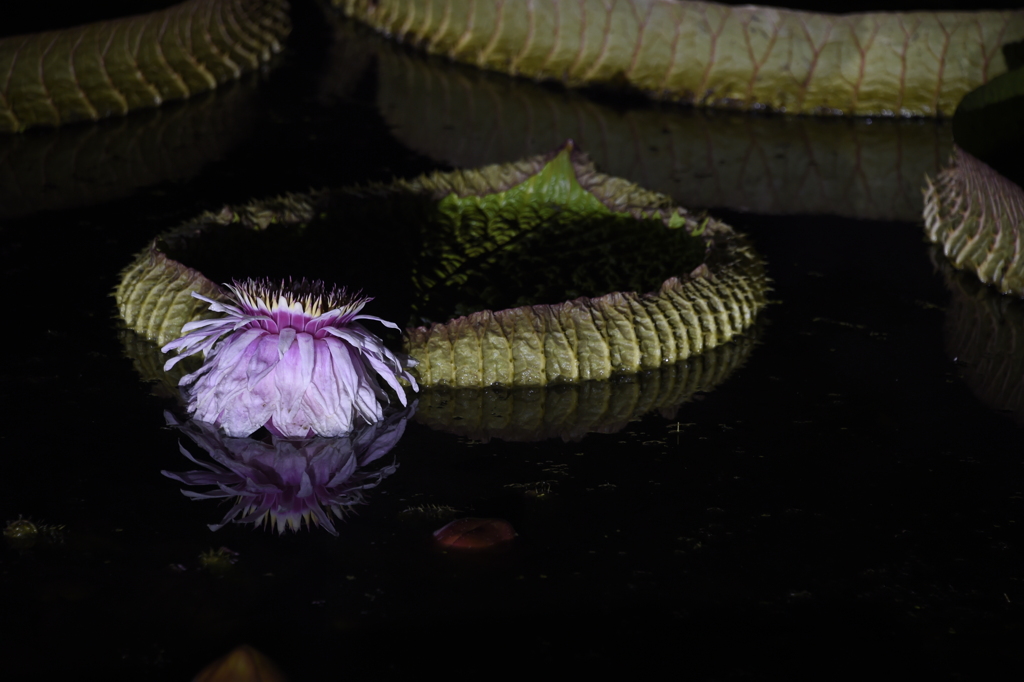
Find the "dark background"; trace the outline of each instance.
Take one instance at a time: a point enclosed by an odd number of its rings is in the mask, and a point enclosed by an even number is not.
[[[445,165],[400,144],[376,108],[373,67],[347,80],[343,96],[323,98],[332,30],[312,3],[294,2],[294,33],[274,69],[250,82],[237,124],[226,123],[210,158],[114,198],[103,186],[68,209],[31,210],[2,224],[2,267],[8,310],[7,361],[0,372],[6,427],[0,434],[0,519],[64,525],[63,542],[29,549],[0,548],[5,679],[52,679],[88,669],[116,679],[189,679],[208,662],[246,641],[267,654],[295,680],[384,676],[435,669],[450,673],[624,672],[638,674],[662,662],[695,679],[762,678],[769,672],[912,674],[916,677],[979,677],[987,668],[1020,663],[1023,546],[1019,526],[1024,487],[1014,403],[987,398],[952,342],[951,292],[931,259],[919,224],[812,215],[758,215],[720,208],[714,213],[748,235],[768,261],[778,303],[766,309],[759,344],[744,367],[720,387],[683,406],[675,419],[651,414],[617,434],[593,434],[576,443],[474,443],[412,423],[393,455],[401,466],[332,537],[318,529],[282,536],[240,525],[209,532],[227,508],[186,499],[160,471],[193,468],[177,451],[178,434],[163,428],[162,410],[174,404],[151,394],[122,353],[111,293],[121,268],[156,234],[208,209],[283,192],[412,176]],[[414,504],[451,505],[468,515],[507,518],[520,534],[507,553],[467,556],[439,553],[429,533],[445,521],[410,520],[401,511]],[[360,248],[337,256],[348,280],[379,279],[390,237],[361,234]],[[238,564],[223,578],[198,570],[198,554],[222,545],[238,553]],[[33,17],[10,33],[65,24],[38,2]],[[525,497],[507,484],[556,480],[545,500]],[[394,292],[375,291],[382,301],[402,294],[405,278],[394,272]],[[139,3],[109,3],[110,17]],[[68,23],[108,16],[91,10]],[[35,166],[12,172],[46,176]]]

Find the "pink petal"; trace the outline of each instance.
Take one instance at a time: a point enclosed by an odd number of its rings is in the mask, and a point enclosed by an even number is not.
[[[277,365],[280,360],[276,339],[273,335],[267,334],[260,340],[255,352],[251,357],[246,368],[248,389],[264,379]]]
[[[293,332],[292,336],[297,340],[282,357],[276,368],[277,387],[281,402],[278,410],[290,414],[299,408],[299,403],[312,378],[315,358],[314,343],[312,336],[305,333],[295,335],[293,330],[284,330]]]

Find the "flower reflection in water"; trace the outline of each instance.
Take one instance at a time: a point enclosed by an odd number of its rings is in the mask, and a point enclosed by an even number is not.
[[[365,425],[347,435],[331,438],[287,439],[271,434],[262,439],[227,437],[211,424],[192,419],[181,424],[168,412],[167,422],[183,432],[213,458],[214,462],[205,462],[195,458],[183,445],[180,452],[204,469],[178,473],[163,471],[163,475],[191,486],[215,486],[211,491],[182,490],[183,494],[195,500],[236,498],[235,503],[219,524],[209,524],[214,531],[230,522],[272,526],[282,533],[287,529],[297,530],[303,525],[317,524],[337,536],[332,514],[340,520],[353,505],[365,503],[364,491],[374,487],[397,469],[397,463],[374,467],[370,466],[390,451],[402,437],[406,422],[415,410],[414,405],[388,415],[380,422]]]

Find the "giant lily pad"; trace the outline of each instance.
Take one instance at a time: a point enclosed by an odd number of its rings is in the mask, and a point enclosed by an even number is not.
[[[439,387],[425,392],[419,397],[416,420],[434,429],[485,442],[493,438],[509,441],[535,441],[552,438],[575,442],[588,433],[616,433],[646,414],[656,411],[666,418],[674,418],[679,408],[699,394],[709,392],[725,381],[746,361],[756,344],[758,324],[753,330],[725,345],[715,347],[685,361],[664,365],[659,368],[608,380],[579,382],[538,387],[505,387],[497,386],[466,388]]]
[[[376,103],[394,135],[405,145],[439,162],[462,168],[506,162],[549,150],[567,138],[575,139],[605,172],[629,178],[688,207],[721,208],[765,214],[813,214],[917,222],[922,211],[921,182],[925,174],[935,176],[953,148],[950,118],[925,121],[915,119],[754,115],[687,108],[635,99],[601,98],[579,91],[565,91],[525,79],[517,79],[414,52],[349,22],[338,20],[335,36],[336,68],[372,54],[375,62]]]
[[[338,254],[366,231],[375,230],[420,245],[407,258],[397,246],[378,266],[393,276],[396,268],[407,267],[413,293],[412,323],[405,333],[405,350],[417,363],[418,378],[425,386],[531,386],[596,379],[662,367],[725,343],[749,326],[764,303],[767,286],[763,263],[742,237],[721,222],[687,213],[663,196],[599,173],[571,144],[556,153],[509,164],[425,176],[409,181],[286,197],[204,215],[155,239],[125,272],[116,293],[119,309],[129,328],[161,344],[179,336],[183,323],[205,314],[191,295],[192,290],[217,299],[225,292],[202,272],[225,279],[258,275],[339,277]],[[267,268],[279,263],[285,251],[302,252],[302,265],[314,268],[319,257],[325,270],[267,272],[253,249],[261,242],[271,247]]]
[[[496,438],[508,441],[536,441],[555,438],[576,442],[589,433],[615,433],[649,413],[656,412],[669,419],[674,418],[684,404],[717,388],[745,363],[757,345],[762,324],[756,324],[739,338],[681,362],[663,365],[659,368],[604,380],[534,386],[507,387],[503,386],[469,387],[434,386],[423,390],[418,397],[414,419],[432,429],[483,442]],[[166,372],[163,368],[166,357],[155,344],[126,329],[121,331],[122,345],[137,374],[152,386],[152,394],[178,402],[182,396],[178,385],[181,377],[199,368],[201,360],[195,356],[186,358]]]
[[[950,165],[940,173],[935,182],[928,181],[925,196],[925,233],[931,241],[941,245],[944,253],[956,268],[973,272],[982,282],[993,286],[1002,293],[1024,296],[1024,256],[1021,249],[1022,231],[1024,227],[1024,190],[963,149],[956,147]]]
[[[659,98],[708,106],[807,114],[906,115],[949,115],[966,93],[1007,69],[1000,46],[1024,38],[1024,11],[950,12],[884,12],[849,14],[824,14],[750,5],[738,6],[682,0],[507,2],[500,0],[333,0],[345,13],[396,39],[457,61],[514,75],[561,81],[567,85],[626,87]]]
[[[0,132],[19,132],[35,126],[54,126],[81,120],[96,120],[189,97],[208,91],[264,64],[277,52],[290,29],[286,0],[260,0],[256,2],[234,2],[227,0],[189,0],[168,9],[137,16],[93,23],[73,28],[0,39],[0,73],[5,74],[0,93]]]

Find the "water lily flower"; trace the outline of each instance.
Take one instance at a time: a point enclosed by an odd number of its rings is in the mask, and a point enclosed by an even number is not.
[[[384,420],[371,424],[364,424],[346,436],[335,438],[288,439],[270,435],[262,439],[228,437],[213,425],[192,419],[181,424],[169,413],[165,414],[168,423],[183,432],[214,460],[198,459],[180,444],[181,453],[203,469],[179,473],[163,471],[163,475],[189,486],[213,486],[208,490],[181,489],[184,495],[193,499],[236,499],[220,523],[208,526],[214,531],[231,522],[270,526],[281,532],[317,525],[338,536],[332,517],[341,518],[354,506],[365,503],[364,491],[374,487],[397,470],[398,464],[373,465],[393,449],[404,433],[405,425],[415,408],[415,404],[403,410],[388,409]]]
[[[186,389],[189,412],[196,419],[219,426],[229,437],[245,437],[263,427],[279,437],[304,438],[315,435],[331,437],[348,433],[362,423],[373,423],[383,418],[382,406],[391,400],[381,382],[390,387],[403,406],[408,402],[400,378],[418,390],[415,379],[406,369],[412,361],[403,362],[357,321],[369,319],[398,330],[397,325],[373,316],[357,314],[372,298],[349,294],[344,288],[328,289],[322,281],[275,282],[251,279],[225,286],[232,292],[229,302],[218,302],[194,292],[191,296],[209,303],[211,311],[223,313],[223,317],[191,322],[183,325],[184,336],[164,346],[161,351],[179,350],[179,355],[166,362],[165,371],[185,357],[202,351],[207,356],[201,369],[180,379]]]

